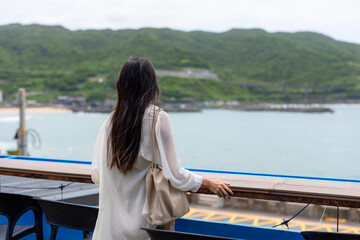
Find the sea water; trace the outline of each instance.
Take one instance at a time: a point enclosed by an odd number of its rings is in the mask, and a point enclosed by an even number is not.
[[[332,105],[333,113],[258,112],[250,112],[218,109],[210,110],[204,110],[198,113],[169,113],[172,123],[177,152],[184,167],[265,173],[360,179],[360,105]],[[91,161],[93,149],[98,131],[108,114],[80,113],[29,113],[26,118],[27,129],[34,129],[41,137],[41,148],[35,149],[32,142],[33,137],[29,136],[29,153],[35,157],[74,159]],[[13,138],[19,123],[18,114],[0,114],[0,151],[14,149],[18,146]]]

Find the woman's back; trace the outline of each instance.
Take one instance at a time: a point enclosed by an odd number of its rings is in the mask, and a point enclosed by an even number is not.
[[[196,192],[204,182],[209,189],[220,196],[229,196],[224,189],[227,188],[223,182],[204,179],[197,175],[181,167],[176,153],[171,124],[169,116],[163,111],[159,113],[155,128],[155,143],[152,139],[152,130],[153,116],[157,108],[152,104],[158,95],[159,89],[157,84],[155,71],[151,63],[147,59],[139,57],[132,57],[122,66],[117,83],[118,100],[115,109],[105,121],[100,130],[95,145],[91,170],[92,179],[99,187],[99,213],[94,232],[93,239],[116,240],[128,240],[149,239],[145,232],[139,229],[143,227],[152,227],[148,218],[148,208],[146,200],[145,177],[150,168],[152,158],[153,144],[156,144],[155,161],[162,170],[164,177],[169,180],[172,186],[180,190]]]
[[[98,161],[99,180],[95,178],[96,174],[92,174],[95,182],[99,182],[99,214],[98,221],[102,224],[97,224],[95,232],[94,239],[147,239],[146,233],[139,228],[150,226],[142,215],[145,204],[145,188],[144,179],[151,165],[152,146],[151,131],[152,117],[151,119],[152,112],[149,106],[145,112],[143,119],[142,135],[139,154],[131,171],[126,174],[121,174],[117,168],[108,168],[108,158],[111,158],[111,152],[107,150],[108,146],[107,137],[109,135],[111,114],[105,121],[101,129],[94,149],[93,168],[93,172],[96,172],[95,162]]]
[[[107,146],[107,137],[109,133],[111,114],[105,121],[101,128],[95,145],[92,166],[92,176],[93,180],[99,187],[99,215],[94,233],[94,239],[148,239],[146,233],[139,228],[142,227],[152,227],[147,220],[148,213],[146,200],[145,177],[151,165],[153,144],[152,139],[152,123],[154,110],[154,106],[150,105],[145,111],[142,124],[142,134],[138,156],[131,171],[124,174],[119,172],[118,168],[108,168],[108,161],[111,155],[108,155]],[[180,162],[176,154],[172,135],[170,119],[166,113],[161,110],[156,126],[156,162],[163,170],[165,175],[175,187],[185,191],[191,190],[196,191],[200,188],[202,178],[180,167]]]

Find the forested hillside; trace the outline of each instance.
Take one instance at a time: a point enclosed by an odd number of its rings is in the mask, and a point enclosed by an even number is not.
[[[197,31],[185,32],[168,29],[112,30],[100,30],[70,31],[60,26],[25,25],[13,24],[0,27],[0,88],[6,97],[11,97],[18,87],[25,87],[28,91],[39,92],[31,98],[42,101],[53,100],[58,95],[83,93],[89,101],[100,101],[110,97],[109,93],[114,87],[114,80],[122,64],[129,56],[138,55],[148,57],[157,69],[178,70],[185,68],[193,68],[208,69],[219,76],[220,81],[205,79],[189,79],[170,77],[159,78],[164,100],[178,101],[185,98],[191,98],[195,100],[205,100],[212,99],[252,101],[299,101],[312,96],[317,99],[327,100],[360,98],[360,45],[336,41],[324,35],[309,32],[289,33],[268,33],[259,29],[246,30],[236,29],[222,33],[214,33]],[[89,80],[95,77],[106,79],[101,83]]]

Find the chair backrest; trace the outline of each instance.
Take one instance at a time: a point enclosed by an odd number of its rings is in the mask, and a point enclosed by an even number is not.
[[[302,236],[307,240],[360,240],[360,235],[358,234],[342,233],[330,232],[326,232],[308,231],[304,231],[300,233],[302,234]]]
[[[214,239],[221,240],[234,240],[236,239],[230,238],[213,236],[198,234],[189,233],[172,231],[166,230],[155,229],[147,228],[140,228],[144,230],[145,230],[152,240],[166,240],[170,239],[175,240],[216,240]]]
[[[30,196],[0,192],[0,214],[3,215],[7,216],[11,221],[15,221],[16,222],[23,214],[29,210],[33,210],[36,217],[37,216],[42,216],[42,212],[41,208],[37,202],[36,200],[35,200]]]
[[[96,207],[88,206],[57,201],[53,201],[41,199],[36,199],[42,208],[45,214],[46,218],[48,224],[56,226],[68,228],[85,231],[93,232],[96,223],[98,212],[98,208]]]

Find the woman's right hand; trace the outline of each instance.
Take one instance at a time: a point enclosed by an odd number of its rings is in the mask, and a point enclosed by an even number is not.
[[[226,198],[230,199],[233,194],[232,190],[229,187],[230,184],[226,183],[223,181],[218,179],[214,180],[205,178],[203,178],[202,187],[206,187],[207,188],[212,192],[221,198]]]

